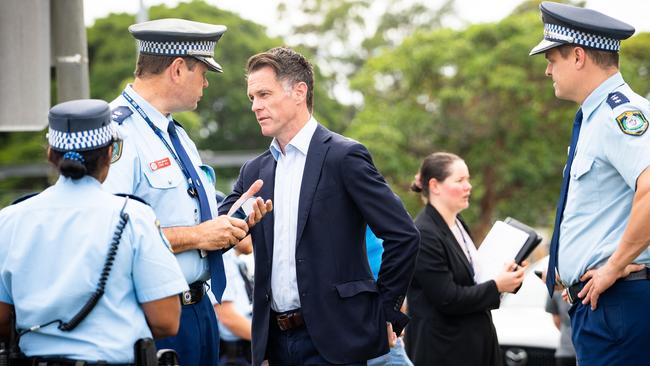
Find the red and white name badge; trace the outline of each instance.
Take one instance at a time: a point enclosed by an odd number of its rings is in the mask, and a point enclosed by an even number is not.
[[[153,171],[167,167],[171,165],[171,162],[168,156],[166,158],[151,162],[149,164],[150,169]]]

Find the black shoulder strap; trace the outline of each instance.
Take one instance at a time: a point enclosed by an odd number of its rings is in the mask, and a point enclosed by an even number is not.
[[[12,202],[11,201],[11,205],[17,204],[35,196],[41,193],[39,192],[33,192],[21,196],[17,198]]]
[[[144,199],[138,196],[132,194],[124,193],[115,193],[114,195],[121,197],[123,197],[135,200],[144,204],[148,206],[150,206]]]

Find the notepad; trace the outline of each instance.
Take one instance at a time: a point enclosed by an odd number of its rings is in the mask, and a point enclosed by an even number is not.
[[[541,237],[536,231],[524,224],[512,218],[508,218],[503,221],[496,221],[478,249],[478,259],[477,278],[479,283],[494,279],[503,269],[504,264],[514,260],[519,263],[526,259],[535,248],[541,241]]]

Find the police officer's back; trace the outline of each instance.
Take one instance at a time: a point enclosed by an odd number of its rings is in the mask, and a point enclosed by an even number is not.
[[[4,241],[0,249],[0,323],[4,337],[8,334],[9,312],[14,308],[21,349],[27,357],[42,357],[46,365],[50,357],[64,358],[57,364],[66,364],[67,360],[103,361],[122,364],[134,362],[133,345],[140,338],[172,335],[178,330],[180,306],[177,294],[188,288],[179,267],[156,226],[153,211],[144,203],[111,194],[102,189],[101,182],[106,178],[111,159],[112,145],[116,138],[107,102],[97,100],[81,100],[62,103],[52,108],[49,115],[48,158],[57,168],[61,174],[56,184],[37,195],[0,211],[0,234]],[[73,319],[93,295],[98,303],[77,320]]]

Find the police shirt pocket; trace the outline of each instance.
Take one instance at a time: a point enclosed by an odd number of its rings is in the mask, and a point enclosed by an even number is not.
[[[144,174],[149,184],[152,188],[159,189],[171,189],[177,187],[182,182],[184,178],[181,173],[176,171],[179,170],[174,166],[170,166],[165,168],[152,170],[150,166],[143,166]]]
[[[378,289],[376,283],[373,279],[368,279],[366,280],[357,280],[343,283],[335,285],[336,290],[341,298],[349,298],[364,292],[373,293],[378,293]]]
[[[584,213],[592,213],[598,208],[599,196],[599,185],[597,173],[597,163],[592,157],[586,156],[576,156],[571,171],[569,191],[577,193],[567,202],[567,211],[572,211]]]
[[[590,171],[593,165],[594,161],[593,159],[586,157],[577,157],[577,155],[573,164],[576,168],[572,169],[571,175],[573,180],[578,180],[582,178],[586,174]]]

